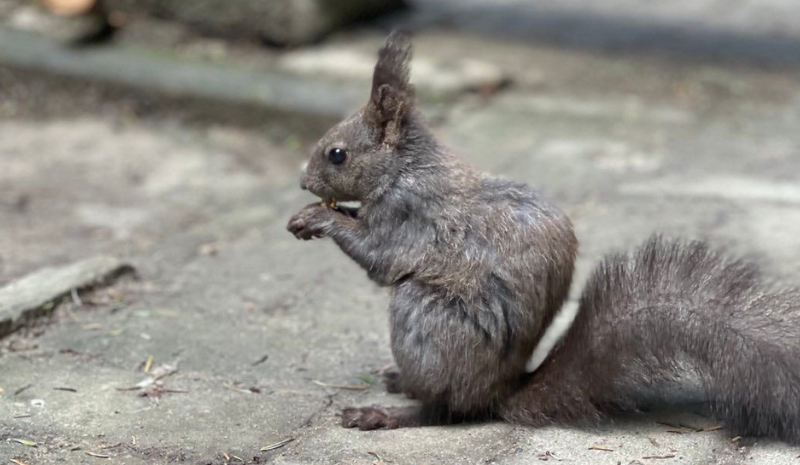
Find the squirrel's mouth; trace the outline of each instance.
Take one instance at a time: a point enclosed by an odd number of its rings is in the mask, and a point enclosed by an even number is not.
[[[360,210],[362,206],[362,202],[358,201],[338,201],[332,197],[328,197],[323,200],[322,204],[329,208],[352,217],[357,218]]]

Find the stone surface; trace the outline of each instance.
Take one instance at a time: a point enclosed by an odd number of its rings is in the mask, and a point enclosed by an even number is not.
[[[287,218],[311,199],[297,187],[297,172],[317,134],[277,131],[276,121],[239,128],[225,117],[197,122],[178,113],[152,114],[135,105],[136,99],[1,70],[0,105],[0,184],[0,281],[7,282],[39,268],[97,254],[113,254],[135,264],[142,280],[123,292],[123,304],[105,304],[100,293],[94,306],[78,308],[65,301],[39,335],[11,335],[0,347],[0,460],[43,464],[104,462],[84,452],[104,453],[119,463],[239,463],[236,459],[287,464],[357,464],[386,463],[528,464],[532,463],[651,464],[793,464],[800,452],[797,447],[766,441],[736,440],[725,430],[698,432],[657,423],[710,426],[713,421],[690,412],[658,412],[621,418],[595,429],[556,427],[537,429],[497,423],[373,432],[346,431],[339,426],[338,410],[347,405],[397,405],[411,401],[385,392],[379,381],[362,390],[338,389],[330,385],[362,385],[378,378],[375,372],[390,363],[385,291],[368,282],[363,272],[328,241],[297,242],[284,229]],[[466,53],[508,71],[516,85],[492,96],[462,95],[450,102],[423,101],[422,108],[437,111],[434,130],[475,166],[538,186],[569,212],[582,242],[573,295],[603,254],[635,245],[657,230],[675,236],[702,238],[759,262],[767,274],[788,284],[800,283],[800,212],[794,187],[800,183],[800,79],[795,71],[606,57],[439,32],[417,36],[417,56],[438,58]],[[354,48],[372,48],[380,39],[375,35],[350,37]],[[260,448],[292,438],[283,448],[262,452]],[[33,440],[38,448],[7,441],[12,438]],[[168,373],[154,389],[152,372]],[[152,355],[151,374],[142,371]]]
[[[57,300],[69,294],[112,281],[124,274],[130,274],[134,271],[132,267],[115,258],[101,256],[57,268],[45,268],[6,285],[0,289],[0,338],[12,333],[38,317],[50,314],[57,303]]]

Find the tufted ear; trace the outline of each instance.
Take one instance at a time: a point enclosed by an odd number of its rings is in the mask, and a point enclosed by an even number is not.
[[[384,144],[391,145],[396,145],[402,132],[402,125],[404,117],[411,111],[414,101],[414,90],[410,83],[410,65],[412,54],[412,48],[409,36],[399,31],[393,31],[388,37],[384,45],[380,50],[378,60],[374,72],[370,100],[365,109],[365,117],[368,122],[378,127],[382,130]]]

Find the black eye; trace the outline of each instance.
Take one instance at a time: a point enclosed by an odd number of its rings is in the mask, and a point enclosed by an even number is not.
[[[340,148],[334,148],[329,151],[328,156],[329,161],[333,164],[336,165],[342,164],[345,160],[347,155],[346,151]]]

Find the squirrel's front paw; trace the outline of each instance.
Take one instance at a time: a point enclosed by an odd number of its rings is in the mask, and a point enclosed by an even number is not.
[[[292,217],[287,226],[287,230],[293,234],[297,239],[308,240],[325,236],[325,230],[332,222],[334,212],[326,206],[319,203],[314,203],[306,206]]]

